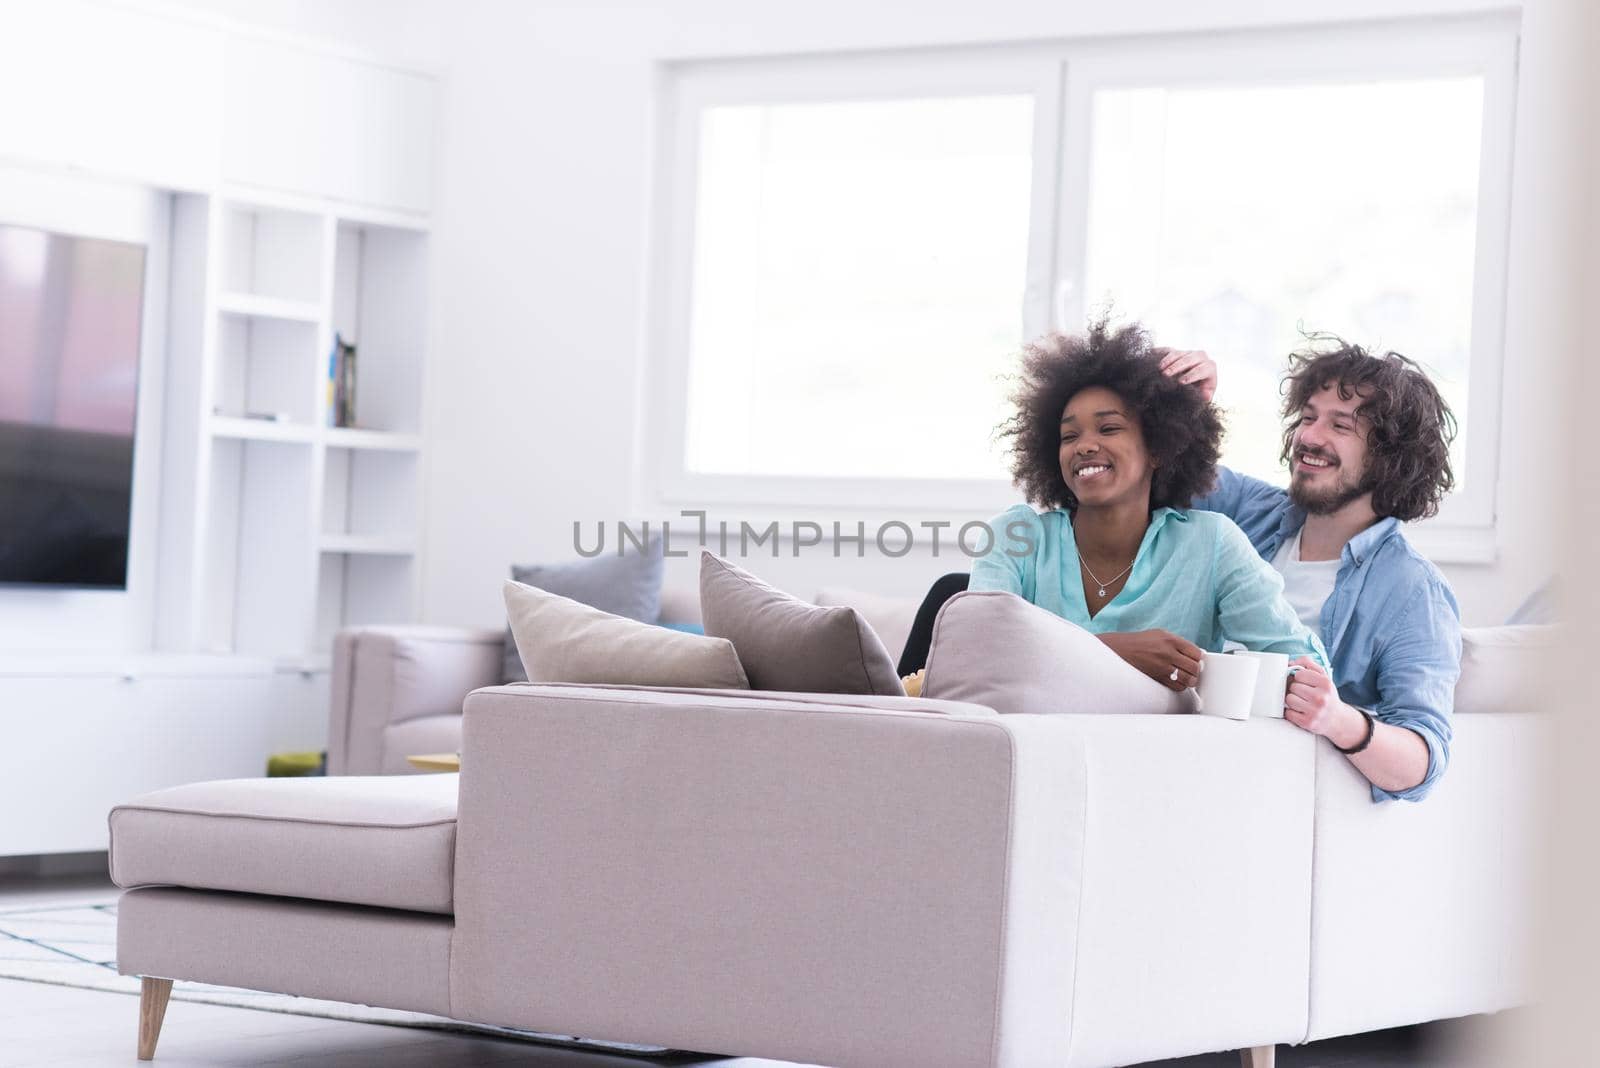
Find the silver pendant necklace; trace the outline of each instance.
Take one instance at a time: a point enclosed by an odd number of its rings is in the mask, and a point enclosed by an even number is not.
[[[1098,586],[1098,596],[1104,599],[1107,595],[1107,586],[1114,583],[1132,569],[1133,561],[1109,580],[1103,581],[1098,578],[1080,555],[1080,565],[1087,574]]]

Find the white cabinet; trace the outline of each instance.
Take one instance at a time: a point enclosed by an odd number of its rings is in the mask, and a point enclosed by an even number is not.
[[[322,54],[275,42],[235,36],[228,41],[225,86],[226,115],[222,178],[227,182],[330,197],[342,201],[421,213],[429,208],[434,114],[432,80],[424,76]]]
[[[200,21],[91,0],[0,2],[0,159],[74,170],[180,191],[214,190],[220,183],[258,187],[420,215],[429,211],[436,83],[430,77]]]
[[[0,13],[0,156],[127,178],[170,189],[205,189],[216,182],[223,103],[216,87],[222,83],[223,35],[220,31],[121,8],[78,0],[53,3],[3,4]]]
[[[264,775],[267,757],[274,752],[322,750],[326,747],[328,695],[327,674],[280,673],[264,669],[242,674],[173,675],[17,677],[0,676],[0,725],[13,758],[0,782],[0,856],[105,850],[110,808],[145,792],[192,781]]]

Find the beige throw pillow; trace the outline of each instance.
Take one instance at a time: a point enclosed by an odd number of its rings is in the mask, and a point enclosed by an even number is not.
[[[503,588],[508,620],[518,653],[531,682],[587,683],[737,689],[750,689],[750,683],[729,640],[685,633],[613,615],[535,587],[507,579]]]
[[[816,693],[903,695],[903,689],[888,652],[858,611],[847,606],[825,607],[804,602],[765,583],[753,575],[708,552],[701,553],[701,609],[706,634],[730,639],[754,689]]]

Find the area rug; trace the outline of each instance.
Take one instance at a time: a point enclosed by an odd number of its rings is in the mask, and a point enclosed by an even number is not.
[[[116,973],[116,904],[105,903],[24,908],[0,911],[0,978],[135,995],[140,992],[140,979]],[[175,981],[171,997],[176,1000],[365,1023],[465,1033],[645,1057],[676,1052],[663,1047],[610,1042],[563,1035],[467,1023],[431,1015],[191,982]]]

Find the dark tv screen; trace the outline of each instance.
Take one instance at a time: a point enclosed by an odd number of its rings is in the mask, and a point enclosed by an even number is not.
[[[137,244],[65,235],[0,223],[0,583],[119,589],[126,588],[138,371],[146,248]]]

